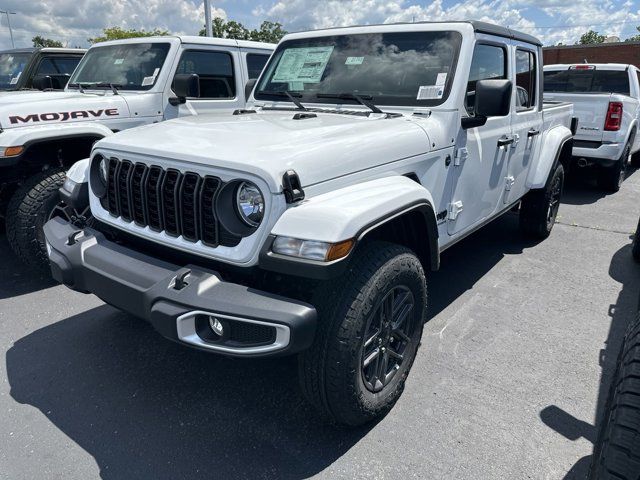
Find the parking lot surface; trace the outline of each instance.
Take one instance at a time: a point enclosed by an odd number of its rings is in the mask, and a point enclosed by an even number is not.
[[[517,230],[517,217],[511,212],[443,254],[441,271],[430,275],[430,320],[403,396],[391,413],[377,424],[354,430],[328,426],[305,404],[297,387],[295,359],[257,361],[228,359],[184,348],[160,337],[150,326],[111,308],[92,295],[82,295],[29,273],[9,254],[5,238],[0,238],[0,344],[4,359],[0,367],[0,479],[245,478],[309,478],[545,479],[584,478],[613,368],[624,330],[638,305],[640,267],[631,261],[630,238],[640,214],[640,173],[632,173],[618,194],[603,195],[585,174],[568,185],[557,223],[549,240],[536,244],[523,241]]]

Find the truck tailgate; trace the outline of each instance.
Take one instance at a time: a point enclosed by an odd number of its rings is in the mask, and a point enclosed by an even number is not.
[[[548,93],[545,92],[544,96],[545,100],[569,102],[573,104],[574,116],[578,118],[578,129],[574,138],[578,140],[603,141],[603,130],[609,103],[611,99],[611,94],[605,94],[601,93],[595,94]]]

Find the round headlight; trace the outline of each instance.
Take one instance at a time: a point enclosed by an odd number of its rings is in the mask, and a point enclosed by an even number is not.
[[[252,227],[257,227],[263,219],[265,205],[263,196],[259,189],[255,184],[248,182],[243,182],[237,187],[236,199],[236,203],[239,215],[242,221]]]
[[[103,157],[100,161],[98,170],[99,176],[100,181],[106,186],[107,185],[108,173],[108,159]]]

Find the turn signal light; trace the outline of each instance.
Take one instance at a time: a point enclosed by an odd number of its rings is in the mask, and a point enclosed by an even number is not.
[[[4,149],[4,153],[3,156],[6,157],[16,156],[21,154],[24,150],[24,146],[11,146],[13,147],[8,147]]]
[[[347,256],[353,247],[355,242],[352,238],[338,243],[331,244],[328,250],[326,257],[326,261],[331,261],[339,259]]]

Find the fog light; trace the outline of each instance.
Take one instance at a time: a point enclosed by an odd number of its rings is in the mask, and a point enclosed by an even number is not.
[[[222,323],[215,317],[210,315],[209,320],[209,325],[213,333],[221,337],[222,337],[224,333],[224,329]]]

